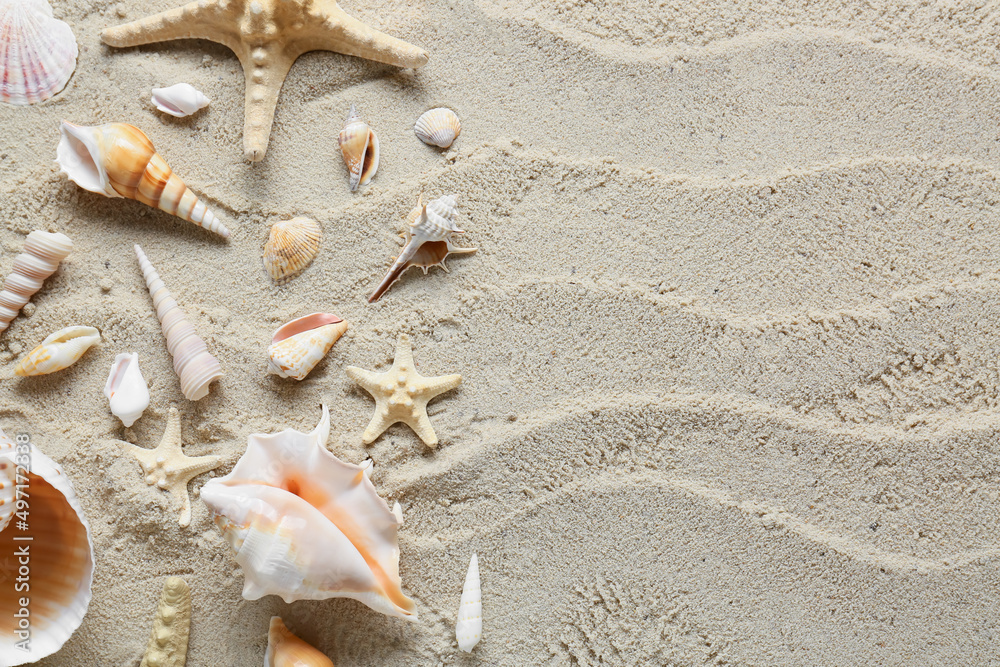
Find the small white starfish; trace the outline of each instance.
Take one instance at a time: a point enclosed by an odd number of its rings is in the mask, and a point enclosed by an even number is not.
[[[183,453],[179,412],[175,407],[170,407],[167,426],[159,445],[153,450],[122,442],[138,460],[145,474],[146,482],[170,493],[181,502],[183,507],[179,521],[180,525],[186,527],[191,523],[191,505],[186,486],[192,478],[220,466],[221,456],[188,457]]]

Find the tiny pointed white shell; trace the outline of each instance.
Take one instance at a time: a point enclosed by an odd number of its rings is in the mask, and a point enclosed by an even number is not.
[[[461,126],[458,116],[451,109],[440,107],[425,111],[418,119],[414,127],[415,135],[426,144],[446,148],[450,147],[461,131]]]
[[[150,396],[147,384],[141,373],[137,353],[127,354],[123,353],[116,356],[104,389],[104,394],[109,400],[111,412],[122,421],[124,426],[129,427],[143,414],[150,401]]]
[[[186,117],[209,105],[210,101],[205,95],[187,83],[179,83],[172,86],[161,88],[153,88],[151,101],[160,111],[176,117]]]
[[[0,39],[2,43],[0,69],[3,73],[3,80],[0,84],[0,101],[14,105],[22,106],[45,101],[63,89],[68,82],[76,66],[78,51],[77,41],[69,24],[54,18],[52,8],[46,0],[0,0]]]
[[[461,604],[456,623],[456,638],[460,648],[466,652],[471,652],[482,637],[482,620],[481,587],[477,555],[473,554],[471,558],[466,577],[461,598]]]

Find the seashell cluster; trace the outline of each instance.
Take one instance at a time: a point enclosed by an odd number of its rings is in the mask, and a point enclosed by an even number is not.
[[[0,85],[0,101],[13,105],[24,106],[45,101],[63,89],[75,70],[78,51],[77,41],[69,25],[54,18],[52,8],[46,0],[0,0],[0,42],[2,53],[0,65],[3,75]]]
[[[461,125],[458,117],[455,112],[447,108],[439,107],[424,112],[415,123],[414,132],[419,139],[426,144],[444,148],[450,147],[461,131]]]
[[[58,464],[29,443],[15,445],[0,429],[0,499],[11,501],[0,505],[0,553],[6,556],[0,560],[0,580],[7,579],[6,584],[0,586],[0,664],[11,667],[37,661],[58,651],[81,624],[90,602],[94,560],[90,531],[70,481]],[[26,594],[13,585],[11,569],[19,549],[30,544],[30,593],[29,620],[24,621],[22,599]],[[16,508],[17,483],[30,503],[27,515],[11,522]],[[30,472],[16,466],[30,463]],[[31,541],[19,541],[26,536],[32,537]]]
[[[334,663],[320,651],[292,633],[285,625],[281,617],[275,616],[270,619],[268,638],[268,643],[265,656],[265,667],[334,667]]]
[[[178,577],[169,577],[164,585],[153,626],[150,639],[140,667],[185,667],[191,617],[191,601],[190,588],[184,580]]]
[[[15,373],[20,376],[37,376],[62,370],[77,362],[89,348],[100,342],[101,336],[97,328],[86,326],[71,326],[60,330],[46,337],[41,344],[28,353],[15,367]]]
[[[472,554],[463,589],[456,625],[456,639],[460,648],[466,652],[471,652],[482,637],[482,618],[481,587],[477,554]]]
[[[425,275],[429,267],[437,265],[448,272],[444,261],[449,254],[463,254],[476,252],[478,248],[463,248],[451,245],[451,234],[464,234],[464,230],[458,228],[453,221],[458,211],[455,195],[445,195],[424,205],[420,196],[416,206],[408,216],[404,234],[405,242],[404,247],[385,277],[368,299],[369,303],[377,301],[406,270],[413,266],[421,267]]]
[[[26,303],[41,287],[45,279],[55,272],[59,265],[72,251],[73,243],[68,237],[60,233],[53,233],[37,230],[30,233],[25,241],[22,253],[15,258],[12,272],[6,279],[0,292],[0,332],[4,331]]]
[[[344,161],[349,173],[350,191],[356,191],[360,185],[366,185],[376,173],[379,163],[379,141],[375,132],[358,116],[354,105],[352,105],[345,125],[339,135],[338,140]]]
[[[332,346],[346,331],[348,327],[347,323],[335,315],[327,313],[313,313],[288,322],[276,330],[268,350],[268,372],[283,377],[289,377],[302,381],[327,353]]]
[[[308,266],[318,253],[322,235],[321,226],[314,220],[302,216],[290,220],[276,222],[271,226],[262,256],[265,268],[272,279],[280,284],[294,277]]]
[[[341,461],[326,449],[330,426],[328,409],[323,405],[321,421],[310,434],[290,429],[272,435],[250,435],[247,449],[229,475],[211,480],[201,488],[201,498],[216,516],[216,523],[244,571],[243,597],[251,601],[273,593],[286,601],[351,597],[384,614],[407,618],[416,617],[415,605],[402,591],[398,568],[397,519],[365,475],[361,467]]]
[[[209,393],[211,383],[219,379],[224,374],[217,359],[208,352],[205,342],[199,337],[147,258],[140,246],[135,244],[134,248],[166,341],[167,347],[172,356],[174,369],[180,381],[182,393],[189,400],[199,400]]]
[[[193,114],[210,104],[209,98],[189,84],[185,83],[179,83],[169,87],[153,88],[151,101],[158,110],[176,117],[185,117]]]
[[[122,197],[133,199],[203,227],[225,238],[229,238],[229,231],[172,170],[157,152],[148,137],[136,127],[122,123],[113,123],[97,126],[79,126],[63,121],[61,127],[61,138],[57,148],[57,162],[65,174],[76,184],[86,190],[113,198]]]
[[[112,414],[119,418],[125,427],[131,427],[149,405],[150,397],[148,387],[139,367],[138,353],[126,354],[122,353],[116,356],[104,389],[104,394],[108,398]]]

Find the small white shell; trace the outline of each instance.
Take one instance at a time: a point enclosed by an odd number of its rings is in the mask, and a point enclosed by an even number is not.
[[[305,378],[348,328],[348,323],[335,315],[324,313],[315,313],[293,320],[280,327],[274,334],[271,345],[268,349],[268,371],[281,377],[290,377],[300,381]]]
[[[151,101],[160,111],[176,117],[186,117],[209,105],[210,101],[205,95],[187,83],[179,83],[172,86],[163,88],[153,88]]]
[[[24,106],[47,100],[65,87],[75,68],[79,49],[70,25],[54,18],[52,8],[46,0],[0,0],[0,50],[3,54],[0,66],[4,78],[0,86],[0,101],[13,105]]]
[[[123,353],[116,356],[110,373],[104,389],[104,394],[109,400],[111,412],[122,421],[124,426],[129,427],[143,414],[150,401],[150,396],[147,384],[141,373],[137,353],[127,354]]]
[[[455,112],[447,108],[439,107],[424,112],[415,123],[414,132],[419,139],[426,144],[446,148],[450,147],[461,131],[461,125],[458,117]]]
[[[64,369],[78,361],[87,350],[101,340],[100,333],[96,328],[87,326],[71,326],[60,330],[46,337],[43,342],[24,357],[15,368],[15,373],[20,376],[35,376],[51,373]]]
[[[456,638],[460,648],[466,652],[471,652],[481,639],[482,633],[482,618],[481,587],[477,555],[473,554],[471,558],[466,577],[461,598],[461,604],[456,623]]]

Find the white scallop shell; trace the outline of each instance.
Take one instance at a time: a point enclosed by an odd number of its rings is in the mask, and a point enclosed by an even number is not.
[[[471,652],[482,637],[482,618],[481,587],[477,554],[472,554],[463,589],[456,625],[456,638],[460,648],[466,652]]]
[[[69,25],[53,17],[52,8],[46,0],[0,0],[0,53],[4,54],[0,65],[3,75],[0,85],[0,101],[13,105],[24,106],[47,100],[65,87],[75,69],[78,50],[76,39]]]
[[[141,373],[137,353],[127,354],[123,353],[116,356],[110,373],[104,389],[105,396],[109,399],[110,409],[113,414],[121,420],[124,426],[129,427],[143,414],[150,401],[150,396],[147,384]]]
[[[461,131],[461,124],[457,115],[451,109],[440,107],[425,111],[415,123],[414,130],[417,137],[426,144],[446,148],[450,147]]]
[[[211,104],[209,98],[189,84],[185,83],[179,83],[172,86],[161,88],[153,88],[151,101],[160,111],[176,117],[186,117]]]

